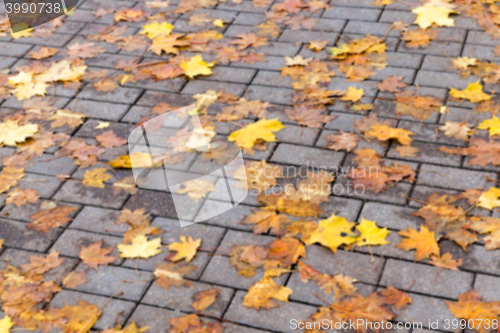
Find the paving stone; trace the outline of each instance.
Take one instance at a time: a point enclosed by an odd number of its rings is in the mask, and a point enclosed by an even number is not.
[[[414,53],[419,54],[427,54],[445,56],[447,55],[454,58],[460,56],[462,50],[462,46],[460,43],[440,42],[432,42],[429,46],[424,49],[420,49],[408,48],[406,47],[405,43],[401,43],[398,47],[398,52]]]
[[[280,72],[272,71],[268,71],[260,70],[253,80],[251,84],[264,85],[270,85],[270,86],[287,88],[291,87],[292,81],[293,81],[290,77],[286,76],[281,76]]]
[[[178,288],[174,287],[168,290],[155,283],[149,289],[141,301],[143,303],[179,311],[196,311],[192,306],[195,296],[199,293],[211,289],[216,289],[220,291],[214,303],[200,313],[209,315],[220,318],[228,306],[234,293],[233,289],[216,286],[213,286],[209,284],[197,282],[192,282],[193,286],[190,288]]]
[[[463,170],[456,168],[443,167],[425,164],[423,164],[420,169],[417,179],[417,184],[422,185],[436,186],[446,188],[461,190],[486,187],[488,183],[488,179],[496,180],[496,174],[492,173],[482,172],[477,171]]]
[[[292,301],[297,301],[319,306],[325,306],[324,300],[328,302],[334,302],[334,293],[326,294],[317,283],[311,280],[305,282],[301,281],[299,273],[295,272],[291,276],[286,286],[292,289],[293,291],[289,298]],[[357,292],[363,296],[367,296],[375,291],[377,287],[361,283],[355,283],[353,287],[357,288]],[[317,269],[322,273],[321,267]]]
[[[436,296],[458,299],[459,295],[470,290],[472,286],[473,278],[473,274],[459,271],[447,270],[443,270],[437,267],[389,259],[386,263],[382,277],[379,284],[393,287],[399,289],[421,293]]]
[[[449,112],[446,117],[442,116],[439,123],[443,123],[448,121],[453,122],[466,122],[470,127],[476,126],[476,124],[481,122],[487,119],[491,118],[491,114],[488,112],[482,113],[478,113],[474,112],[470,109],[453,107],[449,107]]]
[[[182,91],[183,94],[202,94],[211,89],[216,91],[223,90],[229,91],[234,94],[238,96],[242,95],[245,89],[245,85],[241,84],[229,83],[222,83],[210,81],[200,80],[193,81],[189,81],[185,86]]]
[[[72,202],[80,204],[99,206],[102,206],[106,208],[120,208],[128,197],[128,193],[124,192],[115,193],[111,186],[107,186],[103,188],[84,187],[79,181],[68,180],[59,190],[54,197],[54,200]]]
[[[434,71],[456,73],[456,69],[453,69],[450,59],[446,57],[429,55],[425,55],[425,57],[421,68],[425,70],[432,71]]]
[[[384,36],[387,34],[392,37],[399,37],[400,33],[394,30],[390,30],[391,24],[386,23],[372,22],[364,22],[361,25],[359,21],[350,20],[347,24],[343,32],[347,33],[367,35]]]
[[[415,134],[411,136],[415,141],[432,142],[438,144],[452,145],[459,146],[465,146],[467,142],[452,137],[450,138],[446,137],[443,132],[439,131],[439,128],[441,125],[430,124],[411,121],[406,121],[400,120],[397,127],[409,130]],[[450,112],[453,112],[450,108]]]
[[[270,55],[265,57],[265,61],[261,62],[255,62],[255,64],[251,64],[242,62],[235,62],[231,63],[230,67],[246,68],[257,69],[270,70],[275,71],[280,68],[286,67],[285,63],[284,58],[283,56],[274,56]]]
[[[131,196],[124,207],[131,210],[140,209],[142,208],[146,211],[152,214],[161,216],[165,217],[176,218],[177,216],[175,210],[174,204],[172,198],[170,194],[163,192],[158,192],[146,190],[139,189],[135,194]]]
[[[413,161],[421,163],[429,163],[450,166],[460,167],[462,163],[462,157],[459,155],[451,155],[446,153],[439,150],[440,145],[436,145],[431,143],[417,142],[413,142],[411,146],[420,150],[415,157],[401,157],[399,153],[396,151],[397,147],[402,147],[398,144],[392,144],[390,149],[387,154],[387,157],[406,160]]]
[[[271,160],[272,162],[289,164],[300,165],[306,165],[312,167],[316,167],[325,168],[329,170],[334,169],[339,167],[345,155],[344,153],[331,151],[325,151],[321,149],[302,146],[297,146],[289,144],[279,144]]]
[[[346,86],[353,87],[364,90],[365,96],[372,97],[376,96],[377,92],[376,82],[372,81],[356,82],[351,82],[347,83],[345,78],[337,77],[333,77],[328,87],[329,90],[346,90]]]
[[[58,228],[53,228],[47,233],[39,232],[27,227],[25,223],[4,219],[0,219],[0,233],[4,242],[4,247],[10,247],[43,252],[47,251],[48,249],[62,232],[62,230]]]
[[[287,125],[285,128],[276,133],[276,137],[279,142],[284,142],[298,144],[307,145],[312,146],[314,143],[319,133],[319,130],[306,127],[302,127],[290,125]]]
[[[49,154],[44,154],[39,157],[34,157],[30,162],[34,163],[26,168],[26,172],[30,172],[54,176],[62,174],[71,175],[78,167],[75,163],[75,159],[70,157],[64,156],[56,156]]]
[[[417,229],[420,224],[422,224],[423,220],[416,216],[410,215],[417,210],[411,208],[398,206],[374,202],[368,202],[363,205],[360,216],[376,222],[379,227],[384,227],[399,230],[406,230],[409,228]]]
[[[382,12],[380,9],[370,8],[357,8],[339,7],[335,7],[328,9],[323,13],[322,17],[323,17],[352,20],[373,21],[377,21],[379,18]]]
[[[216,66],[213,70],[213,74],[207,77],[207,80],[212,80],[217,81],[239,83],[245,83],[247,84],[251,82],[255,75],[257,71],[250,69],[244,69],[240,68],[238,69],[230,67]]]
[[[135,309],[135,304],[132,302],[94,295],[68,290],[63,290],[55,295],[55,296],[50,303],[50,308],[61,308],[67,305],[76,306],[79,300],[85,301],[102,308],[106,302],[106,306],[102,310],[102,314],[93,327],[95,329],[101,330],[113,328],[118,324],[123,325],[130,314]]]
[[[70,225],[69,228],[112,235],[115,236],[122,237],[124,233],[128,230],[129,225],[122,223],[116,223],[120,212],[116,210],[107,209],[89,206],[85,206],[79,213]]]
[[[402,239],[397,232],[391,231],[389,235],[385,238],[390,243],[382,246],[370,246],[360,247],[356,248],[356,252],[363,253],[372,256],[377,263],[377,264],[381,263],[382,258],[390,258],[409,261],[414,261],[414,255],[415,251],[404,251],[398,248],[396,248],[396,244],[400,243]],[[380,221],[375,220],[378,226]]]
[[[74,270],[77,272],[88,271],[86,275],[87,283],[78,286],[75,289],[82,292],[90,292],[94,294],[109,296],[114,296],[121,299],[137,301],[141,298],[150,284],[153,277],[152,273],[119,267],[113,266],[100,266],[98,270],[88,269],[88,267],[82,263]],[[120,292],[121,294],[117,296]]]
[[[2,215],[16,220],[28,222],[32,222],[32,218],[30,216],[36,213],[40,210],[41,205],[45,203],[45,204],[50,201],[39,199],[37,203],[27,203],[23,205],[18,207],[14,205],[8,205],[3,207],[2,211]],[[58,204],[58,206],[68,206],[78,208],[67,216],[74,217],[78,211],[79,205],[69,204],[63,203],[65,204]]]
[[[250,85],[246,92],[250,100],[258,99],[264,102],[267,102],[279,104],[286,104],[291,105],[291,96],[294,90],[289,89],[269,87],[256,85]]]
[[[472,58],[472,57],[480,59],[492,59],[495,57],[494,53],[495,47],[490,46],[480,45],[466,44],[464,47],[462,54],[463,57],[468,57]]]
[[[33,47],[33,45],[27,44],[18,44],[20,43],[13,44],[15,43],[0,42],[0,55],[5,56],[16,57],[20,57],[31,50]]]
[[[103,92],[97,91],[91,87],[87,85],[78,95],[78,99],[86,99],[90,100],[107,102],[118,103],[131,103],[135,102],[142,92],[140,89],[121,87],[119,87],[114,90],[110,92]]]
[[[103,240],[102,248],[116,247],[113,251],[110,255],[118,258],[120,254],[115,245],[123,243],[123,238],[107,235],[98,234],[94,232],[90,232],[71,229],[66,229],[60,236],[54,244],[51,249],[59,252],[65,256],[77,258],[78,257],[82,247],[87,247],[91,244]],[[112,264],[119,264],[123,259],[118,259]]]
[[[150,332],[162,332],[168,330],[170,327],[170,320],[176,317],[182,316],[183,314],[166,309],[139,304],[132,314],[128,322],[128,323],[135,322],[138,327],[149,327]]]
[[[352,199],[333,196],[329,196],[328,201],[321,203],[320,207],[324,214],[320,214],[320,218],[321,217],[327,218],[334,214],[340,216],[344,217],[350,221],[354,221],[358,215],[360,211],[363,203],[359,200]]]
[[[220,3],[217,8],[219,9],[230,10],[235,10],[243,12],[264,12],[268,10],[270,6],[268,7],[265,6],[257,8],[254,7],[251,1],[242,1],[240,4],[228,2]]]
[[[481,274],[477,274],[474,284],[474,290],[480,295],[483,302],[495,302],[500,300],[500,294],[499,290],[494,286],[497,286],[500,281],[500,278]]]
[[[422,55],[405,53],[391,52],[386,52],[387,58],[387,63],[395,67],[405,67],[418,69],[421,66],[422,60],[425,57]]]
[[[466,42],[468,44],[478,44],[492,46],[500,46],[500,42],[494,39],[489,35],[481,31],[470,31],[468,34]]]
[[[136,126],[126,124],[114,122],[109,122],[109,126],[105,128],[100,129],[96,129],[100,122],[99,120],[89,119],[82,125],[76,133],[75,136],[83,137],[94,138],[98,135],[100,135],[111,130],[114,134],[122,139],[127,140],[130,134]]]
[[[461,247],[450,241],[440,242],[441,252],[450,252],[454,259],[462,259],[462,264],[459,268],[464,270],[487,274],[500,275],[500,260],[494,251],[487,251],[485,247],[481,245],[473,244],[468,246],[465,252]]]
[[[279,42],[291,42],[295,43],[297,42],[308,43],[312,40],[321,40],[321,39],[330,41],[329,44],[333,45],[334,41],[337,39],[338,35],[337,33],[317,31],[295,30],[285,29],[279,38]],[[336,29],[335,26],[332,26],[332,29]]]
[[[295,56],[300,49],[300,45],[296,45],[293,43],[285,43],[273,41],[274,42],[270,42],[268,46],[261,47],[258,49],[259,53],[263,53],[267,55],[274,56],[288,56],[292,57]]]
[[[2,262],[0,262],[0,269],[5,269],[9,265],[19,268],[22,265],[30,263],[30,258],[33,257],[41,256],[45,257],[47,255],[34,252],[30,252],[17,249],[6,249],[1,256]],[[58,285],[62,285],[62,278],[75,268],[79,261],[74,259],[69,258],[65,258],[61,265],[57,267],[50,270],[43,274],[45,281],[55,281]]]
[[[290,332],[290,320],[295,319],[299,320],[306,319],[316,311],[316,308],[311,306],[290,302],[279,302],[280,306],[270,310],[264,311],[259,311],[245,307],[242,303],[245,293],[239,290],[235,295],[227,311],[224,315],[224,319],[251,326],[279,332]]]
[[[415,69],[394,67],[393,68],[391,63],[388,64],[392,67],[388,67],[390,66],[384,68],[379,71],[375,72],[377,73],[369,78],[372,80],[376,80],[383,81],[386,77],[391,76],[398,76],[403,77],[403,82],[407,84],[412,84],[416,73]]]
[[[415,84],[426,86],[432,86],[444,88],[448,88],[451,87],[457,89],[464,89],[471,83],[477,82],[478,78],[474,76],[470,76],[469,78],[465,79],[461,79],[459,75],[455,73],[445,73],[432,71],[420,70],[417,75],[415,82]]]
[[[412,13],[407,11],[390,10],[392,6],[384,9],[384,10],[378,21],[381,22],[391,23],[392,24],[393,22],[400,21],[409,24],[413,23],[415,19],[415,14]]]
[[[87,100],[78,100],[74,105],[74,111],[77,112],[82,113],[91,118],[95,118],[99,119],[116,121],[120,120],[122,116],[126,113],[129,108],[128,104],[122,104],[110,103],[98,102]]]

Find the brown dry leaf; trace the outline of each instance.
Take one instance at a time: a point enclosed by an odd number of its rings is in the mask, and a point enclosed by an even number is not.
[[[403,237],[405,237],[400,243],[395,246],[405,251],[416,250],[414,255],[415,261],[419,261],[428,258],[432,255],[436,255],[439,256],[440,251],[439,246],[436,240],[434,232],[429,231],[429,229],[425,226],[423,224],[418,232],[411,228],[409,228],[405,231],[400,231],[398,234]]]
[[[78,208],[75,207],[63,206],[57,207],[39,211],[29,217],[34,221],[26,226],[35,230],[40,231],[47,233],[53,228],[60,227],[73,219],[67,216]]]
[[[117,136],[113,131],[114,130],[110,130],[96,136],[96,140],[104,147],[110,149],[111,149],[115,147],[119,147],[127,143],[127,141]]]
[[[32,189],[18,189],[20,188],[12,190],[8,193],[8,197],[6,200],[6,204],[13,203],[18,207],[27,203],[28,202],[33,203],[37,203],[37,202],[39,198],[38,193],[36,190]]]
[[[335,116],[326,114],[325,110],[322,108],[313,107],[303,104],[294,106],[293,108],[287,108],[285,111],[286,116],[291,120],[296,121],[299,125],[306,126],[312,128],[322,128],[324,123],[328,123],[337,117]]]
[[[417,157],[419,152],[422,150],[420,149],[415,147],[407,146],[397,146],[395,149],[400,156],[403,157]]]
[[[339,99],[343,101],[353,102],[357,102],[361,100],[361,99],[364,95],[364,91],[363,89],[359,89],[355,87],[348,87],[347,89],[347,93]]]
[[[406,307],[408,304],[412,304],[412,300],[410,296],[407,294],[395,288],[389,286],[384,290],[380,293],[385,297],[385,303],[390,305],[394,305],[395,309],[399,310]]]
[[[189,19],[188,24],[190,26],[204,26],[211,22],[212,20],[214,20],[209,17],[209,13],[201,13],[199,14],[192,15]]]
[[[261,37],[259,37],[253,33],[242,33],[234,36],[239,39],[237,39],[231,40],[230,44],[237,45],[237,49],[241,51],[249,47],[253,47],[256,48],[268,45],[267,38]]]
[[[319,52],[323,50],[326,46],[328,43],[328,41],[316,40],[318,41],[312,41],[308,42],[311,43],[306,47],[309,49],[315,52]]]
[[[381,91],[385,91],[389,92],[394,93],[400,92],[400,89],[404,88],[407,86],[403,81],[404,77],[394,76],[391,75],[383,80],[382,82],[377,85],[378,89]]]
[[[464,140],[467,141],[472,131],[472,128],[468,126],[465,122],[445,122],[445,124],[439,127],[439,130],[443,131],[446,137],[453,137],[460,140]]]
[[[136,22],[143,21],[146,17],[146,13],[139,9],[121,8],[115,12],[114,15],[114,20],[117,22],[121,21]]]
[[[191,306],[198,312],[204,311],[206,309],[212,305],[216,300],[220,292],[220,289],[214,289],[213,288],[196,293],[192,296],[195,302]]]
[[[29,53],[29,55],[32,59],[39,60],[51,57],[59,52],[57,49],[52,48],[42,47],[37,51],[33,51]]]
[[[201,244],[201,238],[194,241],[191,236],[186,237],[184,236],[180,236],[180,243],[171,243],[168,247],[170,251],[176,251],[177,253],[171,260],[175,262],[184,259],[186,260],[186,263],[189,263],[193,259],[196,254],[197,250]]]
[[[463,155],[472,157],[468,161],[468,165],[479,165],[483,168],[490,163],[493,165],[498,166],[500,163],[500,142],[490,138],[488,142],[480,138],[474,138],[470,140],[469,147],[465,148],[457,148],[439,147],[440,150],[447,153]]]
[[[82,119],[87,117],[85,114],[72,112],[68,110],[58,110],[53,116],[48,119],[55,120],[51,124],[51,128],[63,127],[61,126],[68,125],[69,130],[79,126],[83,122]]]
[[[83,59],[95,58],[99,53],[102,53],[106,51],[103,47],[98,46],[94,46],[94,43],[85,43],[81,44],[77,41],[76,43],[68,47],[68,52],[67,54],[69,58],[76,59],[78,58]]]
[[[341,150],[345,150],[348,152],[352,151],[357,146],[358,142],[358,138],[356,134],[352,133],[346,133],[342,131],[337,135],[332,135],[334,134],[329,135],[326,139],[328,140],[328,144],[326,148],[335,150],[336,151]]]
[[[192,272],[196,267],[192,266],[181,266],[181,265],[168,262],[169,263],[160,263],[156,268],[153,274],[157,278],[156,283],[162,287],[168,290],[172,287],[181,288],[188,287],[192,287],[192,283],[188,280],[183,279],[183,276]]]
[[[279,305],[271,299],[288,302],[288,297],[293,293],[292,289],[282,286],[278,284],[270,277],[263,277],[260,281],[253,284],[249,289],[243,300],[243,305],[249,308],[253,308],[257,310],[263,308],[268,310],[276,307]]]
[[[279,214],[273,211],[262,210],[258,210],[252,214],[245,217],[241,222],[242,224],[249,225],[253,225],[254,234],[259,234],[266,233],[270,230],[271,233],[278,236],[282,235],[285,229],[285,224],[289,222],[289,219],[285,215]]]
[[[2,193],[8,191],[12,186],[16,186],[19,179],[23,178],[24,176],[24,168],[16,168],[8,166],[3,168],[2,173],[0,173],[0,193]]]
[[[60,266],[64,262],[65,258],[59,258],[59,252],[52,250],[46,257],[39,255],[30,257],[30,263],[24,264],[20,266],[22,273],[26,275],[29,272],[30,275],[40,275],[52,269]]]
[[[481,302],[481,296],[473,290],[468,292],[464,293],[459,296],[458,302],[444,301],[451,313],[456,317],[460,319],[464,319],[471,323],[471,328],[482,333],[491,331],[485,327],[486,322],[492,322],[500,317],[500,302]]]
[[[91,244],[87,247],[82,246],[79,256],[86,265],[92,268],[97,270],[99,265],[107,266],[108,264],[113,262],[119,258],[108,256],[106,255],[110,254],[114,249],[114,247],[102,248],[103,240],[101,240]]]
[[[157,37],[153,39],[152,44],[149,49],[152,52],[158,55],[162,55],[162,52],[174,54],[179,54],[179,48],[190,45],[189,41],[181,39],[183,36],[183,34],[173,33],[168,36],[163,36]]]
[[[195,202],[202,198],[206,197],[207,193],[216,191],[215,187],[209,180],[205,179],[195,179],[183,183],[180,187],[175,193],[186,194],[190,198],[195,200]]]
[[[134,228],[149,225],[150,218],[150,214],[149,213],[145,213],[145,209],[144,208],[136,209],[132,211],[126,208],[122,210],[118,219],[119,222],[128,224]]]
[[[105,173],[109,170],[105,168],[97,168],[93,170],[86,170],[86,171],[83,177],[82,183],[84,187],[86,187],[105,188],[105,184],[103,183],[113,177],[109,174]]]
[[[500,248],[500,219],[491,217],[470,217],[471,224],[470,229],[475,231],[481,234],[488,234],[484,239],[486,250],[492,250]]]
[[[415,30],[408,30],[403,32],[402,35],[401,40],[406,41],[406,47],[411,48],[425,48],[430,45],[430,41],[434,40],[438,36],[439,32],[438,30],[426,29],[420,29]]]
[[[105,92],[109,92],[113,91],[118,88],[118,84],[115,80],[111,79],[103,79],[105,80],[100,80],[94,83],[93,86],[94,87],[96,91]]]
[[[370,128],[370,130],[364,133],[367,138],[375,138],[381,141],[386,141],[392,139],[396,140],[403,145],[407,146],[411,144],[412,138],[410,138],[410,135],[414,135],[414,133],[408,130],[401,128],[392,128],[386,125],[375,125]]]
[[[80,285],[84,284],[89,281],[85,278],[87,271],[83,271],[79,272],[72,271],[64,277],[62,278],[62,282],[65,287],[68,288],[74,289],[78,287]]]
[[[435,255],[431,256],[431,259],[429,263],[437,267],[452,270],[458,270],[458,265],[459,267],[462,263],[462,259],[455,260],[452,258],[452,254],[448,252],[446,252],[441,256],[437,256]]]

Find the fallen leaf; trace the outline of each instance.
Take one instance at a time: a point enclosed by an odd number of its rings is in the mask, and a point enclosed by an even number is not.
[[[468,140],[472,130],[466,123],[462,122],[463,123],[455,122],[446,122],[441,127],[440,125],[439,130],[443,131],[446,136],[449,137],[453,137],[460,140],[464,140],[466,141]]]
[[[215,62],[209,63],[204,61],[201,55],[196,55],[188,61],[183,60],[180,66],[184,71],[184,74],[190,78],[194,78],[194,76],[201,75],[211,75],[212,73],[210,67],[214,66]]]
[[[328,144],[326,148],[335,150],[336,151],[341,150],[345,150],[348,152],[352,151],[357,146],[358,142],[358,136],[353,133],[346,133],[342,131],[337,135],[330,134],[332,135],[327,136]]]
[[[401,128],[393,128],[386,125],[375,125],[370,128],[370,130],[364,133],[367,138],[375,138],[381,141],[386,141],[392,139],[396,140],[403,145],[407,146],[411,144],[412,138],[410,138],[410,135],[414,135],[414,133],[405,129]]]
[[[34,221],[26,226],[35,230],[40,231],[47,233],[49,232],[51,228],[56,228],[62,226],[73,219],[67,216],[78,208],[75,207],[65,206],[59,206],[57,207],[39,211],[29,217]]]
[[[381,228],[377,227],[376,223],[362,218],[362,222],[355,227],[361,234],[356,241],[356,246],[377,245],[384,245],[390,243],[386,239],[390,232],[387,228]]]
[[[393,93],[399,92],[400,90],[401,89],[406,87],[407,85],[401,81],[403,81],[404,77],[393,76],[390,76],[386,78],[380,83],[377,86],[380,91],[387,91]]]
[[[407,294],[395,288],[388,286],[386,290],[385,288],[381,293],[385,298],[385,303],[390,305],[394,305],[395,309],[399,310],[406,307],[408,304],[412,304],[412,300],[410,296]]]
[[[6,122],[0,123],[0,145],[16,146],[18,143],[22,143],[24,142],[38,132],[38,125],[34,124],[30,124],[19,126],[17,122],[12,120],[7,120]]]
[[[176,193],[185,194],[190,198],[195,200],[196,203],[200,199],[206,197],[208,192],[215,192],[216,190],[213,184],[207,179],[196,179],[184,182],[176,192]]]
[[[38,193],[36,190],[32,189],[18,189],[20,188],[12,190],[8,194],[8,196],[6,200],[6,204],[13,203],[18,207],[27,203],[28,202],[33,203],[37,203],[39,198]],[[0,183],[1,181],[1,175],[0,177]]]
[[[68,110],[58,110],[53,116],[48,119],[55,120],[51,124],[52,129],[53,128],[61,127],[67,124],[69,129],[73,129],[83,123],[82,119],[87,117],[85,114],[72,112]]]
[[[456,13],[454,6],[438,0],[439,1],[433,1],[422,6],[416,8],[411,11],[418,15],[414,23],[419,25],[423,29],[427,29],[433,24],[440,26],[450,27],[454,26],[454,19],[448,17],[450,16],[448,15]]]
[[[96,140],[104,147],[110,149],[114,148],[115,147],[120,147],[128,142],[125,140],[117,136],[113,131],[114,130],[110,130],[96,136]]]
[[[196,254],[197,250],[201,244],[201,238],[194,241],[191,236],[186,237],[184,236],[180,236],[180,243],[171,243],[168,247],[170,251],[176,251],[177,253],[171,260],[175,262],[184,259],[186,260],[186,263],[189,263],[193,259]]]
[[[183,279],[183,276],[193,271],[196,268],[193,266],[182,266],[169,262],[167,263],[160,263],[156,268],[153,274],[157,278],[156,283],[162,287],[168,290],[172,287],[181,288],[188,287],[192,287],[192,283],[188,280]]]
[[[157,238],[149,241],[145,235],[137,235],[132,241],[130,245],[122,244],[117,245],[118,250],[121,252],[120,257],[125,258],[132,258],[130,259],[139,258],[148,258],[156,255],[162,252],[161,248],[161,238]]]
[[[462,259],[454,260],[452,257],[451,253],[447,252],[441,256],[437,256],[435,255],[431,256],[430,264],[440,268],[443,268],[451,270],[458,270],[458,265],[459,267],[462,263]]]
[[[415,261],[419,261],[433,255],[439,256],[440,251],[435,236],[434,232],[429,231],[427,227],[421,224],[420,231],[417,231],[409,227],[406,231],[400,231],[398,234],[404,238],[395,246],[405,251],[416,250],[414,255]]]
[[[51,48],[43,47],[39,49],[40,50],[30,52],[29,55],[32,59],[39,60],[47,58],[52,56],[58,53],[59,52],[57,49]]]
[[[213,288],[199,292],[194,295],[193,296],[195,302],[191,306],[198,312],[204,311],[206,309],[213,304],[216,300],[220,292],[220,289],[214,289]]]
[[[87,187],[104,188],[105,188],[104,182],[105,182],[111,178],[112,178],[112,175],[105,173],[109,170],[105,168],[97,168],[93,170],[86,170],[85,174],[84,174],[82,182],[83,186]]]
[[[468,100],[473,103],[477,103],[490,100],[491,96],[483,92],[483,87],[478,80],[476,83],[469,83],[468,87],[463,90],[458,90],[450,87],[450,95],[454,97]]]
[[[278,119],[271,119],[267,120],[264,118],[241,129],[236,131],[232,132],[228,138],[228,141],[232,142],[236,142],[237,145],[243,148],[251,149],[254,145],[257,140],[263,140],[267,142],[275,142],[276,138],[273,132],[279,131],[284,128],[285,128]]]
[[[480,129],[489,130],[489,133],[490,137],[495,136],[500,134],[500,119],[495,116],[491,117],[493,118],[484,121],[476,128]]]
[[[262,210],[258,210],[252,214],[245,217],[241,222],[242,224],[249,225],[253,225],[254,234],[261,234],[266,233],[270,230],[272,234],[276,235],[280,235],[284,232],[286,223],[290,221],[288,219],[285,215],[279,214],[273,211]]]
[[[150,39],[152,40],[158,37],[162,37],[170,35],[174,27],[173,25],[167,22],[161,22],[163,23],[156,22],[152,22],[154,23],[147,24],[142,27],[142,29],[139,34],[144,35],[145,35]]]
[[[80,259],[82,259],[83,263],[92,268],[97,270],[99,265],[107,266],[110,262],[111,263],[118,259],[115,257],[108,256],[114,249],[114,247],[102,248],[103,242],[104,241],[100,240],[91,244],[87,247],[82,246],[81,250],[79,254]]]
[[[77,271],[72,271],[64,277],[62,278],[62,282],[65,287],[68,288],[74,289],[78,287],[80,285],[87,283],[88,281],[85,277],[87,273],[86,271],[76,272]]]
[[[359,89],[355,87],[348,87],[347,92],[344,96],[340,98],[343,101],[357,102],[358,101],[364,96],[364,91],[363,89]]]
[[[10,329],[14,326],[14,324],[9,316],[5,314],[3,319],[0,320],[0,333],[10,333]]]
[[[333,215],[326,219],[320,221],[317,229],[311,233],[311,237],[303,242],[307,245],[311,245],[315,243],[319,243],[329,248],[334,252],[336,252],[338,247],[342,245],[349,245],[357,241],[357,235],[352,232],[352,228],[354,227],[355,223],[347,221],[345,218],[339,216]]]
[[[281,286],[274,281],[271,277],[264,277],[259,281],[250,286],[248,292],[245,296],[243,300],[243,305],[249,308],[253,308],[257,310],[263,308],[268,310],[277,307],[278,305],[273,299],[287,302],[289,295],[291,295],[293,291],[290,288]]]
[[[491,210],[492,210],[497,207],[500,207],[500,189],[495,187],[491,187],[485,192],[480,196],[477,206]]]
[[[59,258],[59,252],[52,250],[46,257],[39,255],[29,257],[30,263],[21,265],[20,267],[23,274],[38,275],[44,274],[50,270],[58,267],[64,262],[65,258]]]

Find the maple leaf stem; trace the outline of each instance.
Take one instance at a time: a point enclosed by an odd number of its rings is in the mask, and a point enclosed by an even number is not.
[[[123,294],[123,292],[119,292],[115,294],[111,296],[110,296],[100,309],[101,312],[114,297],[118,296]]]
[[[331,303],[328,302],[320,297],[317,293],[313,293],[314,296],[321,301],[330,306],[331,306]]]

